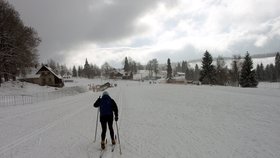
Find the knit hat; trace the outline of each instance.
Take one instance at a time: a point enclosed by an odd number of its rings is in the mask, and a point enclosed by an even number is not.
[[[110,94],[106,91],[104,91],[102,95],[103,96],[107,95],[108,97],[109,95]]]

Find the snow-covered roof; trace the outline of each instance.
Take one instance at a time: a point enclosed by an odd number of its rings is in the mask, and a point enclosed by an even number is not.
[[[43,65],[38,71],[36,74],[40,74],[39,73],[42,69],[42,68],[46,67],[45,68],[58,78],[61,79],[63,78],[61,76],[56,74],[51,68],[45,65]]]
[[[24,77],[25,78],[39,78],[41,76],[38,74],[29,74]]]

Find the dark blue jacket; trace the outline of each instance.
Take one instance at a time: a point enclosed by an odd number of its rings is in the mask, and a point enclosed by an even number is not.
[[[115,117],[118,117],[118,108],[114,100],[108,95],[103,95],[102,98],[99,97],[94,104],[94,107],[100,107],[100,117],[104,116],[108,116],[113,115],[113,111],[115,115]]]

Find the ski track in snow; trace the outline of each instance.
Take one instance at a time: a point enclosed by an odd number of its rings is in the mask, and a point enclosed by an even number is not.
[[[109,132],[107,132],[108,145],[103,158],[133,158],[183,158],[187,157],[196,158],[214,158],[218,157],[239,158],[247,157],[252,158],[280,158],[280,89],[249,89],[229,87],[211,86],[174,85],[164,84],[150,84],[135,82],[119,82],[118,87],[107,89],[119,106],[119,131],[121,142],[122,155],[118,154],[120,145],[116,145],[114,152],[111,151]],[[0,158],[27,158],[34,157],[47,158],[51,157],[60,158],[90,158],[99,157],[100,151],[100,141],[101,127],[98,122],[97,141],[93,143],[96,119],[96,108],[91,107],[101,93],[87,93],[29,105],[6,107],[0,107]],[[117,131],[114,123],[115,135]]]

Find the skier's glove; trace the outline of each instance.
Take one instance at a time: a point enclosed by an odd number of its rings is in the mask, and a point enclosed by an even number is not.
[[[115,121],[118,121],[118,116],[116,116],[115,119]]]

